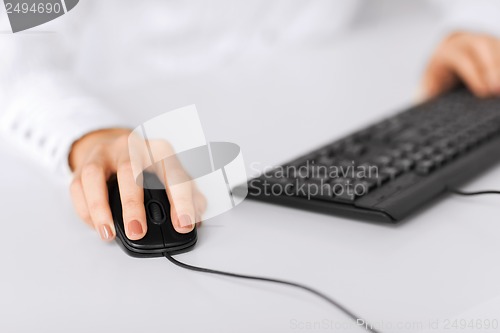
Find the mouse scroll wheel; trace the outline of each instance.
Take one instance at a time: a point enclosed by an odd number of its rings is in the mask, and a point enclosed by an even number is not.
[[[149,203],[148,207],[148,211],[150,219],[155,223],[160,223],[164,222],[165,218],[165,213],[163,207],[158,203],[153,201]]]

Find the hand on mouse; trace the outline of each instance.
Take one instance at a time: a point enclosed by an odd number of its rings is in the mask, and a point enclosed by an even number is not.
[[[465,32],[457,32],[444,39],[435,52],[430,61],[426,70],[422,83],[422,91],[424,99],[429,99],[449,90],[462,81],[477,97],[487,97],[500,95],[500,40],[492,36],[481,34]]]
[[[136,184],[129,155],[128,138],[131,131],[127,129],[107,129],[89,133],[74,143],[69,156],[69,163],[74,174],[70,189],[72,200],[76,210],[81,219],[96,230],[104,241],[112,241],[115,237],[116,233],[108,201],[107,181],[112,174],[117,174],[123,210],[123,218],[126,234],[129,239],[134,240],[143,238],[147,231],[146,215],[143,201],[144,197],[143,188]],[[171,203],[171,215],[174,228],[180,233],[187,233],[193,230],[195,222],[200,220],[199,216],[204,212],[206,203],[203,196],[191,186],[176,187],[176,192],[166,191]],[[174,174],[186,174],[180,165],[176,170],[169,170]]]

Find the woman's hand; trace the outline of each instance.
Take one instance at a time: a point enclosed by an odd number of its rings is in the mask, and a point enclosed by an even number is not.
[[[459,32],[451,35],[442,42],[431,59],[424,76],[423,81],[423,94],[425,99],[429,99],[449,90],[462,81],[477,97],[487,97],[500,95],[500,39],[488,35],[464,32]]]
[[[141,239],[146,234],[147,228],[143,188],[136,184],[129,155],[128,138],[131,131],[123,129],[108,129],[89,133],[74,144],[69,157],[69,163],[75,175],[70,188],[72,199],[76,210],[81,219],[96,230],[102,239],[108,241],[113,240],[116,234],[108,200],[107,181],[112,174],[117,174],[123,211],[123,220],[127,237],[132,240]],[[172,208],[171,215],[174,228],[181,233],[187,233],[193,230],[194,224],[204,210],[205,202],[203,196],[194,189],[180,186],[180,190],[173,194],[167,191]],[[172,172],[178,173],[184,171],[180,168]],[[193,198],[199,204],[195,205]]]

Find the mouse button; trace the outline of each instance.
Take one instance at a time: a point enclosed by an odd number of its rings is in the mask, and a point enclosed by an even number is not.
[[[174,228],[169,218],[167,223],[163,223],[161,226],[163,234],[165,247],[166,249],[179,247],[191,242],[196,238],[196,233],[195,231],[185,234],[178,233]]]
[[[168,246],[168,244],[175,242],[178,240],[180,234],[176,232],[172,224],[172,222],[170,218],[168,219],[168,223],[165,223],[161,225],[164,238],[165,245]]]
[[[146,202],[152,199],[153,197],[153,196],[150,189],[144,189],[144,201]]]
[[[146,235],[142,239],[136,240],[131,240],[124,236],[124,239],[131,247],[144,250],[148,250],[164,248],[164,244],[163,240],[162,231],[157,225],[151,224],[148,223],[148,229]]]

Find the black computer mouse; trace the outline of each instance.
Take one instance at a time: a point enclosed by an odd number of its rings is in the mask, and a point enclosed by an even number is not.
[[[197,235],[196,228],[189,233],[185,234],[178,233],[174,228],[170,216],[170,204],[165,189],[144,189],[144,201],[147,219],[147,233],[141,240],[131,240],[126,237],[122,215],[122,208],[117,178],[113,175],[108,182],[109,203],[113,217],[116,233],[116,239],[127,254],[134,257],[147,258],[163,256],[165,252],[173,254],[189,251],[193,248],[197,240]],[[144,173],[144,179],[149,183],[160,183],[156,175],[149,173]]]

